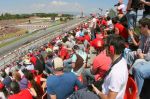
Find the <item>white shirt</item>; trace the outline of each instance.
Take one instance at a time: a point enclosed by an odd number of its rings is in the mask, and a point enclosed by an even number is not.
[[[107,21],[107,24],[109,29],[113,29],[113,25],[112,20],[108,20],[110,21]]]
[[[80,37],[80,31],[76,32],[75,38],[76,37]]]
[[[118,6],[117,9],[120,10],[122,9],[123,13],[126,11],[126,7],[125,4],[122,4]]]
[[[97,22],[96,18],[93,18],[91,21],[91,22],[89,27],[93,28],[92,27],[96,28],[96,22]]]
[[[29,70],[34,70],[34,65],[32,64],[30,64],[26,66],[26,69]]]
[[[107,95],[108,95],[109,91],[110,90],[114,92],[118,92],[117,97],[116,95],[116,99],[124,99],[124,95],[126,88],[126,86],[128,78],[128,72],[126,60],[123,58],[118,62],[118,63],[113,66],[111,72],[110,70],[109,76],[108,74],[105,80],[104,79],[104,84],[102,86],[102,92]]]
[[[0,99],[6,99],[6,98],[3,92],[0,92]]]

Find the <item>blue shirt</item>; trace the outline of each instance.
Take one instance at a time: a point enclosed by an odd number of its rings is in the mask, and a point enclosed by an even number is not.
[[[47,79],[47,90],[48,94],[52,95],[56,95],[57,99],[65,99],[71,95],[74,91],[74,87],[77,85],[80,89],[82,86],[82,85],[78,79],[77,78],[75,74],[70,72],[71,73],[65,73],[62,75],[57,76],[55,75],[49,76]]]

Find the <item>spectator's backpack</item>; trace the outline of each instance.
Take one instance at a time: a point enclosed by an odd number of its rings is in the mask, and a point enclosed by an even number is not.
[[[75,68],[72,70],[77,71],[83,66],[84,62],[82,61],[84,61],[82,57],[80,55],[76,54],[75,54],[77,58],[76,62],[75,63]]]

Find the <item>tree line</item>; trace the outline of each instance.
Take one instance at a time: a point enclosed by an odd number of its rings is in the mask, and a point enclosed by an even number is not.
[[[0,16],[0,20],[4,20],[13,19],[20,19],[29,18],[34,16],[39,17],[59,17],[57,16],[63,17],[73,17],[73,15],[67,14],[61,14],[61,16],[59,14],[55,13],[39,13],[25,14],[14,14],[6,13],[2,13]]]

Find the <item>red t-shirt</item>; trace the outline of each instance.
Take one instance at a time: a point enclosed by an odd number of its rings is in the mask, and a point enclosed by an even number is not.
[[[97,23],[100,27],[101,22],[98,18],[97,21]]]
[[[127,41],[128,37],[128,32],[126,28],[121,24],[120,23],[116,23],[114,27],[117,28],[118,28],[119,32],[119,35],[126,39]]]
[[[107,26],[107,21],[103,19],[101,22],[101,25]]]
[[[25,90],[21,90],[18,94],[11,95],[7,98],[10,99],[33,99],[31,94],[28,89],[23,89]]]
[[[90,36],[89,35],[85,35],[84,38],[84,40],[88,40],[86,41],[90,42]]]
[[[32,86],[31,82],[28,82],[28,87],[29,89],[33,87]]]
[[[61,58],[64,57],[64,59],[68,59],[70,57],[67,49],[63,47],[62,47],[59,52],[59,55]]]
[[[30,62],[35,66],[36,64],[36,60],[37,60],[35,56],[33,56],[30,58]]]
[[[41,82],[42,74],[38,75],[34,78],[36,78],[36,83],[41,86]]]
[[[106,50],[105,50],[103,51],[99,54],[99,55],[94,58],[93,63],[92,69],[93,71],[97,71],[96,76],[95,74],[95,78],[96,82],[100,77],[103,77],[106,72],[106,70],[107,72],[110,67],[111,62],[112,62],[110,57],[106,56]]]

